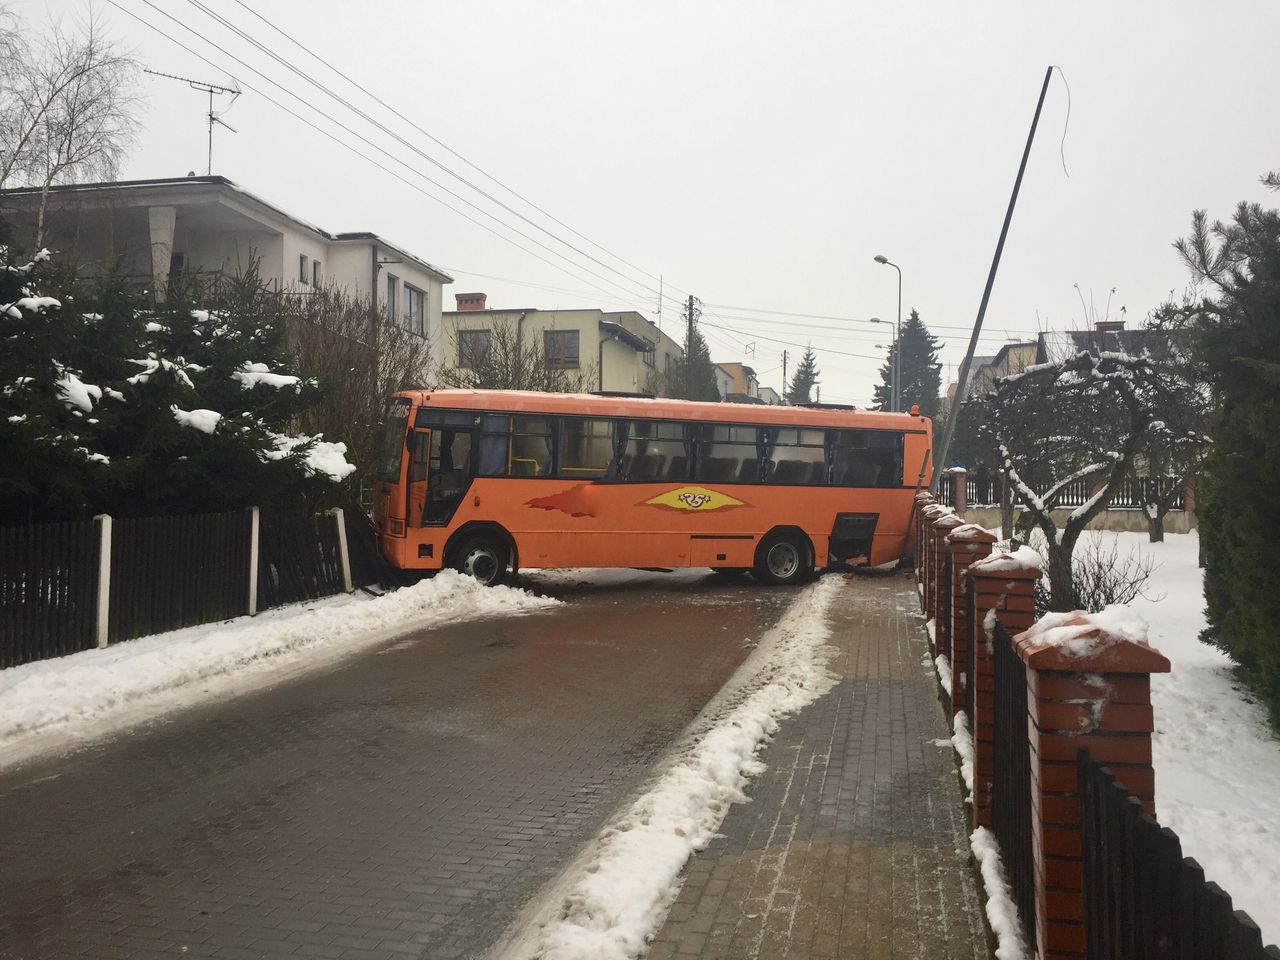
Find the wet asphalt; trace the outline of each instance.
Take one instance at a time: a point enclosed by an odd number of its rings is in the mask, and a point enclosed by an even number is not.
[[[412,634],[271,687],[176,712],[66,753],[0,771],[0,959],[59,960],[63,958],[446,958],[478,955],[497,940],[523,907],[642,785],[656,761],[746,657],[751,643],[776,622],[796,593],[692,572],[603,572],[528,574],[523,584],[563,599],[564,605],[540,614],[469,622]]]

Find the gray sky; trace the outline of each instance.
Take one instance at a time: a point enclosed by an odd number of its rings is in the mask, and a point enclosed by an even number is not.
[[[823,400],[868,401],[889,330],[861,322],[777,316],[764,309],[854,319],[896,316],[896,273],[871,259],[882,252],[903,268],[903,316],[913,307],[946,345],[941,358],[958,368],[973,323],[1046,65],[1061,65],[1071,92],[1054,76],[991,302],[979,354],[1038,328],[1070,329],[1087,321],[1075,284],[1099,314],[1125,306],[1131,326],[1188,278],[1169,243],[1185,232],[1195,207],[1225,219],[1239,200],[1280,201],[1257,183],[1260,173],[1280,167],[1280,6],[1273,1],[1081,3],[1066,5],[1011,3],[933,4],[650,2],[419,3],[243,1],[457,152],[588,239],[546,218],[361,94],[234,0],[201,0],[273,51],[356,103],[427,154],[621,273],[622,277],[492,203],[282,68],[186,0],[144,0],[117,1],[217,64],[208,64],[101,0],[107,27],[153,69],[215,82],[237,76],[492,229],[483,229],[311,129],[248,89],[224,118],[240,132],[215,131],[213,171],[329,231],[372,230],[455,274],[451,293],[483,290],[492,306],[635,308],[655,317],[657,276],[664,277],[663,328],[678,338],[678,300],[692,292],[708,305],[705,330],[716,361],[745,360],[780,390],[782,352],[818,351]],[[136,178],[205,172],[204,97],[174,81],[144,77],[144,129],[122,176]],[[84,0],[19,0],[13,5],[28,20],[84,14]],[[407,169],[307,107],[316,106],[409,163]],[[209,45],[213,41],[302,96],[302,104]],[[421,179],[430,176],[506,222],[499,224]],[[517,230],[566,255],[569,262],[517,235]]]

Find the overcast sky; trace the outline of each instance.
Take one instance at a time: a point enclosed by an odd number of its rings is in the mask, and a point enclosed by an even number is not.
[[[97,0],[106,27],[152,69],[246,88],[215,133],[213,171],[328,231],[374,230],[457,277],[445,295],[480,290],[494,307],[637,309],[656,319],[658,276],[663,277],[662,327],[679,339],[679,300],[690,292],[707,304],[704,329],[716,361],[745,360],[779,390],[783,349],[793,365],[806,343],[818,352],[823,400],[867,402],[891,333],[864,320],[897,316],[897,274],[871,258],[881,252],[903,269],[903,316],[914,307],[945,344],[941,357],[955,375],[975,317],[1045,69],[1059,64],[1071,91],[1054,75],[985,324],[980,354],[1039,329],[1080,327],[1088,321],[1076,286],[1100,317],[1124,308],[1131,327],[1188,277],[1169,244],[1186,231],[1193,208],[1226,218],[1240,199],[1280,203],[1258,183],[1259,174],[1280,167],[1280,5],[1273,0],[1070,4],[967,4],[679,2],[357,2],[273,0]],[[143,77],[142,129],[123,178],[178,176],[206,170],[205,98],[176,81]],[[397,143],[210,17],[202,4],[380,121],[422,153]],[[18,0],[11,5],[30,21],[84,15],[84,0]],[[424,153],[547,229],[546,233],[496,205],[423,157]],[[405,116],[400,120],[291,42],[302,44]],[[269,94],[365,156],[348,151],[268,101]],[[299,95],[298,101],[230,57],[231,53]],[[119,9],[130,11],[191,48],[186,51]],[[408,120],[481,169],[481,173],[412,127]],[[450,197],[423,177],[435,179],[479,208]],[[768,310],[848,319],[790,318]],[[506,191],[508,187],[538,206],[559,224]],[[488,229],[442,206],[440,197]],[[338,119],[377,148],[339,129]]]

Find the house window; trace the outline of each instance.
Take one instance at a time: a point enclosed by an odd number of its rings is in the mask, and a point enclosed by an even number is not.
[[[399,316],[398,305],[398,285],[399,281],[396,275],[388,273],[386,279],[386,287],[384,308],[388,319],[394,322],[398,321]]]
[[[299,282],[303,285],[307,285],[310,277],[309,262],[309,257],[306,255],[299,255]]]
[[[642,356],[645,364],[650,367],[655,367],[655,344],[646,338],[642,338],[645,344],[645,350]]]
[[[312,279],[312,285],[318,288],[321,286],[322,272],[321,267],[321,263],[318,259],[312,261],[311,267]]]
[[[479,366],[484,360],[489,350],[490,344],[490,330],[461,330],[457,332],[458,354],[458,367],[473,368]]]
[[[425,292],[405,283],[405,303],[404,326],[411,332],[420,336],[425,336],[425,316],[426,296]]]
[[[548,330],[544,332],[544,350],[547,366],[555,368],[577,368],[579,364],[579,331],[575,330],[560,331]]]

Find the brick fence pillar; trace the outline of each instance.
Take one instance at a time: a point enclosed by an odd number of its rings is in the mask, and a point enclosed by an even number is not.
[[[919,550],[921,554],[920,579],[921,587],[922,611],[927,618],[932,616],[933,602],[932,603],[933,563],[935,552],[933,548],[933,524],[939,518],[950,514],[950,509],[940,503],[933,503],[923,509],[920,529]]]
[[[1033,628],[1015,637],[1015,648],[1028,668],[1028,721],[1031,774],[1033,848],[1036,877],[1037,955],[1041,960],[1080,960],[1084,957],[1082,840],[1077,782],[1077,752],[1082,747],[1111,769],[1119,782],[1154,816],[1154,778],[1151,741],[1153,718],[1150,700],[1150,673],[1169,672],[1170,661],[1146,643],[1146,624],[1135,613],[1096,615],[1077,613],[1046,616]]]
[[[946,537],[951,531],[963,525],[963,521],[953,514],[949,513],[932,520],[930,526],[930,579],[926,588],[928,593],[927,618],[933,621],[933,638],[932,655],[936,657],[941,652],[950,657],[949,643],[945,642],[949,637],[950,619],[948,609],[950,595],[945,561],[947,554]]]
[[[927,491],[921,491],[914,496],[914,509],[912,515],[912,553],[914,561],[914,568],[918,585],[922,581],[922,572],[923,552],[921,548],[924,518],[923,511],[937,502],[933,495]]]
[[[1035,620],[1034,588],[1041,575],[1040,569],[1021,567],[1008,552],[997,552],[971,564],[965,572],[974,582],[977,633],[973,647],[974,663],[972,682],[975,686],[975,715],[971,719],[971,733],[974,749],[973,826],[992,826],[992,797],[994,766],[995,702],[994,626],[987,616],[997,617],[1011,635],[1028,629]]]
[[[958,466],[950,471],[950,480],[953,484],[953,508],[956,514],[962,517],[967,507],[967,469]]]
[[[945,548],[952,557],[952,578],[947,587],[951,594],[951,647],[952,689],[948,692],[951,700],[953,716],[965,709],[967,693],[971,637],[968,628],[965,572],[970,564],[990,555],[997,536],[977,524],[963,524],[952,529],[945,538]],[[980,631],[983,613],[977,613],[975,629]]]

